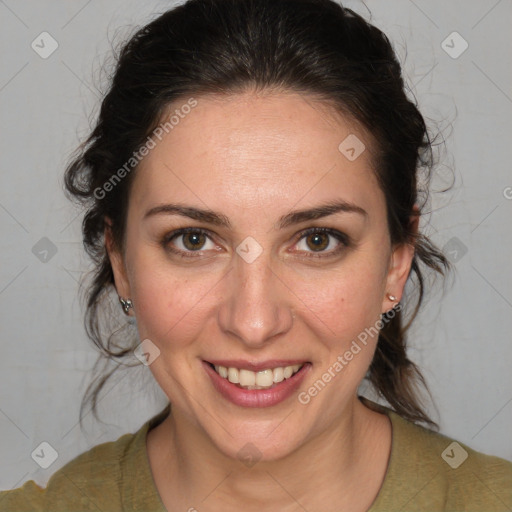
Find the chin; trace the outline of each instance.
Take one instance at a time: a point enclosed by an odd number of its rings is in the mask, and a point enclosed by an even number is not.
[[[289,430],[279,428],[282,424],[282,418],[280,420],[271,424],[267,424],[265,428],[260,425],[253,423],[249,426],[242,424],[238,425],[236,431],[230,430],[231,436],[224,430],[209,436],[213,443],[228,458],[240,461],[248,467],[252,467],[259,462],[270,462],[277,461],[286,457],[292,453],[301,445],[303,441],[297,433],[293,433]]]

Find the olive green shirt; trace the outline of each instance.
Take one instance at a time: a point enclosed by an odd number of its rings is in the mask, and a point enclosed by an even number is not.
[[[382,487],[368,512],[425,511],[472,511],[485,512],[512,511],[512,463],[500,458],[479,453],[463,444],[405,420],[391,410],[370,402],[372,407],[388,415],[392,425],[392,448],[387,470]],[[0,493],[0,511],[11,512],[39,511],[58,512],[101,511],[166,512],[153,480],[146,449],[146,437],[149,430],[164,420],[170,411],[168,407],[149,420],[134,434],[125,434],[116,441],[101,444],[78,456],[52,475],[44,490],[31,480],[19,488]]]

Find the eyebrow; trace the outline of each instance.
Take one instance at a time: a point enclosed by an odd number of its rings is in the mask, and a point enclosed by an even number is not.
[[[282,229],[292,225],[307,221],[313,220],[339,213],[356,213],[361,215],[366,218],[368,215],[364,209],[352,203],[342,200],[334,201],[309,209],[293,211],[281,217],[278,222],[278,228]],[[231,224],[228,217],[220,213],[210,210],[176,204],[163,204],[150,209],[144,214],[144,219],[157,215],[163,214],[170,215],[178,215],[222,227],[231,228]]]

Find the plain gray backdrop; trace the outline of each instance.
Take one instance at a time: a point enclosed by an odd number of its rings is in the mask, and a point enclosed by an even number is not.
[[[99,409],[106,424],[97,423],[88,414],[83,432],[78,425],[79,404],[97,355],[84,333],[78,292],[80,280],[90,265],[82,250],[80,232],[81,216],[62,193],[62,175],[72,151],[87,134],[99,106],[99,89],[104,85],[99,70],[110,53],[111,43],[120,41],[175,3],[145,0],[0,1],[2,63],[0,68],[1,160],[0,215],[1,232],[0,299],[2,357],[0,361],[0,489],[12,489],[31,479],[44,486],[53,472],[90,447],[134,431],[165,405],[165,397],[144,365],[122,373],[108,385]],[[434,186],[438,190],[450,184],[452,172],[456,182],[449,192],[432,194],[432,214],[421,222],[424,229],[455,263],[455,275],[430,293],[423,310],[410,333],[410,354],[423,370],[438,409],[428,408],[444,433],[476,449],[512,460],[512,338],[512,171],[512,102],[511,33],[512,3],[508,0],[412,0],[362,1],[349,1],[345,4],[367,17],[390,37],[403,63],[405,77],[430,125],[442,129],[447,142]],[[45,441],[58,453],[49,468],[41,468],[35,455]]]

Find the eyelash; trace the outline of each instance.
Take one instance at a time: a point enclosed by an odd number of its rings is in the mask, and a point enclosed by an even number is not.
[[[346,248],[351,247],[351,240],[346,234],[331,228],[316,227],[318,228],[309,228],[299,233],[297,236],[296,244],[309,235],[319,233],[330,235],[340,242],[339,246],[335,249],[327,252],[311,253],[306,253],[308,258],[324,258],[336,256]],[[174,239],[186,234],[193,233],[204,235],[211,239],[209,231],[201,228],[190,227],[179,229],[165,235],[162,240],[161,243],[165,250],[167,250],[183,258],[197,257],[201,256],[201,251],[184,251],[171,247],[170,242]]]

